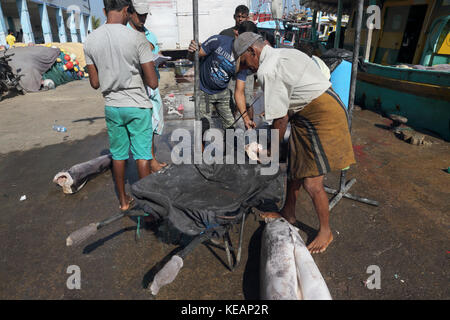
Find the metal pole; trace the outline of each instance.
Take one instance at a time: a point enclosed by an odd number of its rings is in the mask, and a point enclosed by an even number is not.
[[[195,120],[200,121],[199,104],[200,100],[199,93],[200,82],[199,73],[199,57],[198,50],[195,52],[194,61],[195,81],[194,86]],[[198,6],[198,0],[193,0],[193,27],[194,41],[199,45],[199,39]]]
[[[360,45],[360,36],[362,24],[363,10],[364,0],[358,0],[357,5],[356,25],[355,32],[353,51],[352,69],[350,91],[349,104],[348,108],[349,114],[349,127],[351,132],[352,124],[352,115],[354,104],[356,92],[356,86],[358,67],[358,61]]]
[[[337,14],[336,31],[334,44],[334,48],[339,48],[340,39],[341,35],[342,15],[343,7],[343,2],[342,0],[338,0],[338,10]]]
[[[348,109],[349,113],[349,128],[351,132],[352,120],[352,113],[354,104],[356,89],[356,85],[360,44],[360,36],[362,24],[363,10],[364,0],[358,0],[357,4],[356,27],[355,32],[353,52],[352,69],[350,91],[350,96]],[[329,204],[329,210],[331,210],[343,197],[371,205],[378,206],[378,202],[376,201],[349,194],[348,191],[356,181],[356,179],[352,179],[346,183],[346,170],[341,170],[340,183],[339,190],[335,190],[324,186],[326,192],[334,195]]]
[[[311,29],[311,40],[313,43],[316,39],[316,26],[317,14],[317,10],[314,10],[313,15]]]

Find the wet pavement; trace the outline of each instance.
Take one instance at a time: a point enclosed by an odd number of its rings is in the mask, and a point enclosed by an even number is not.
[[[111,172],[107,171],[90,181],[80,192],[73,195],[64,195],[61,188],[52,183],[53,176],[59,171],[107,152],[108,144],[106,131],[75,141],[68,141],[24,151],[9,152],[0,155],[0,240],[1,244],[0,299],[227,299],[232,300],[259,299],[259,266],[260,240],[264,223],[251,214],[246,222],[241,265],[232,272],[226,268],[226,252],[210,244],[200,246],[184,260],[184,266],[173,283],[161,289],[157,297],[152,297],[147,287],[155,272],[177,247],[159,240],[152,230],[141,230],[141,239],[136,237],[136,219],[125,218],[101,230],[92,238],[78,247],[66,247],[65,239],[73,231],[92,222],[103,220],[117,212],[118,204]],[[335,240],[325,253],[313,256],[334,299],[449,299],[449,251],[450,175],[444,171],[450,164],[450,144],[440,139],[426,136],[433,144],[428,147],[410,145],[400,140],[382,126],[389,125],[389,121],[372,111],[354,111],[353,140],[357,163],[349,171],[348,178],[358,178],[350,192],[379,201],[381,206],[375,207],[344,199],[331,211],[331,223]],[[297,218],[300,222],[302,238],[307,242],[314,236],[318,223],[311,202],[303,191],[297,205]],[[192,120],[177,120],[177,114],[166,123],[165,135],[156,138],[156,152],[159,160],[170,162],[170,149],[176,142],[170,141],[170,134],[175,128],[192,126]],[[79,266],[81,271],[81,290],[69,290],[65,284],[69,276],[66,269],[72,265]],[[373,264],[381,269],[381,289],[370,290],[363,283],[371,276],[366,271]],[[129,160],[127,170],[127,187],[137,180],[135,164]],[[332,187],[337,186],[339,173],[327,175],[326,184]],[[238,233],[232,231],[232,241],[237,242]],[[22,195],[28,198],[24,201],[19,200]],[[190,104],[185,99],[181,103]]]

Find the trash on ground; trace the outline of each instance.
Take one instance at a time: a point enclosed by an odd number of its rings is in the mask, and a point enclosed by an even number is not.
[[[67,132],[67,130],[64,126],[58,125],[53,125],[53,130],[59,132]]]
[[[27,199],[26,195],[22,195],[20,198],[20,201],[23,201]]]

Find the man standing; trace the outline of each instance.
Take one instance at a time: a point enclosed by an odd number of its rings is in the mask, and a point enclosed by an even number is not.
[[[249,8],[244,5],[240,5],[235,9],[235,13],[233,17],[235,21],[235,26],[225,29],[220,32],[220,35],[225,35],[234,38],[235,36],[235,30],[237,30],[239,26],[242,22],[247,21],[249,17]]]
[[[159,51],[159,45],[158,47],[156,36],[147,29],[145,25],[149,11],[149,6],[148,2],[140,2],[133,0],[132,3],[128,10],[129,16],[129,20],[127,26],[128,27],[144,34],[153,53],[157,55]],[[149,94],[153,107],[150,111],[152,115],[152,131],[157,134],[161,134],[162,132],[163,119],[161,119],[162,115],[162,101],[158,87],[154,90],[149,88]],[[152,150],[152,157],[150,161],[151,172],[156,172],[168,165],[165,163],[161,163],[156,160],[154,150],[154,141],[153,136],[150,142]],[[159,73],[157,67],[154,68],[159,81]],[[154,123],[157,118],[159,126],[153,126]]]
[[[279,130],[280,142],[283,138],[289,121],[291,125],[291,133],[289,142],[287,199],[280,213],[286,220],[292,224],[296,223],[295,206],[299,190],[303,186],[312,199],[320,224],[319,232],[314,240],[309,244],[308,249],[313,253],[323,252],[331,242],[333,238],[329,223],[329,209],[328,199],[323,186],[323,179],[325,174],[334,170],[340,170],[347,167],[355,162],[348,124],[347,110],[337,95],[331,88],[331,84],[322,73],[316,63],[305,54],[295,49],[275,49],[266,44],[259,35],[252,33],[243,33],[236,40],[234,44],[234,50],[237,60],[236,64],[241,69],[249,69],[257,73],[258,79],[264,91],[266,120],[273,120],[273,128]],[[277,216],[277,213],[266,213],[265,216]]]
[[[125,163],[129,156],[130,148],[137,165],[139,178],[147,176],[150,172],[151,147],[149,143],[152,137],[150,110],[152,106],[146,91],[145,84],[155,89],[158,85],[154,62],[155,58],[144,35],[125,26],[128,20],[128,8],[131,4],[131,0],[104,0],[104,12],[108,21],[88,35],[84,45],[87,68],[91,86],[95,89],[100,88],[105,101],[105,115],[113,163],[113,173],[116,186],[119,196],[120,208],[123,212],[131,208],[132,198],[125,193]]]
[[[221,120],[223,129],[227,129],[232,127],[234,123],[234,118],[231,111],[230,104],[230,92],[227,88],[232,77],[236,77],[238,80],[245,81],[247,76],[246,70],[237,74],[235,60],[232,51],[233,44],[235,37],[216,35],[209,38],[199,47],[193,39],[188,49],[189,53],[188,58],[192,60],[194,52],[198,50],[200,59],[200,117],[207,120],[212,128],[212,106],[213,104]],[[245,106],[245,95],[244,98],[243,96]]]

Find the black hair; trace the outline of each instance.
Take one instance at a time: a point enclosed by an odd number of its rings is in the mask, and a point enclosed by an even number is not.
[[[298,49],[309,56],[310,57],[315,54],[318,49],[318,45],[316,43],[304,42],[302,41],[299,46]]]
[[[238,34],[241,34],[245,32],[249,32],[258,33],[257,31],[258,31],[256,24],[250,21],[243,21],[237,28]]]
[[[273,48],[274,47],[276,46],[276,43],[275,38],[273,34],[267,31],[262,30],[262,31],[257,32],[263,37],[263,40],[267,40]]]
[[[119,11],[123,9],[124,7],[128,6],[132,6],[131,0],[103,0],[104,6],[106,13],[107,13],[110,11]]]
[[[249,14],[249,8],[247,6],[243,5],[240,5],[236,7],[235,11],[235,15],[240,14]]]

